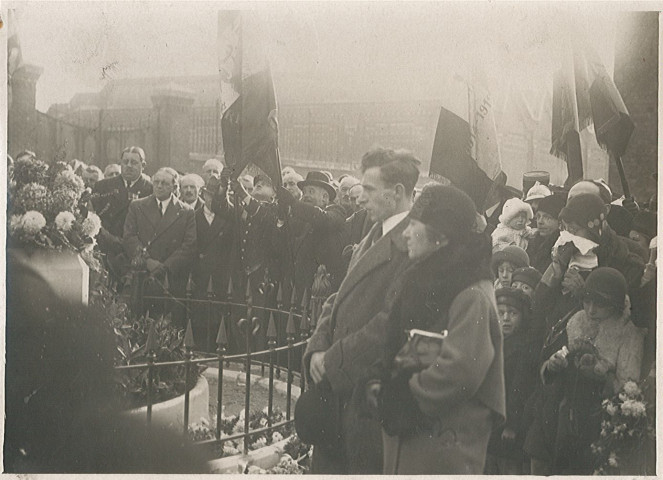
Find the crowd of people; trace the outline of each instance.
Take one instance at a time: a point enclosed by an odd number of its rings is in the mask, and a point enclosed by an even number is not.
[[[593,469],[591,445],[601,431],[601,403],[619,392],[628,381],[640,382],[653,374],[656,342],[656,197],[640,205],[631,198],[617,198],[603,180],[581,180],[568,189],[537,183],[525,192],[499,186],[501,201],[482,213],[467,194],[457,188],[432,181],[420,188],[420,161],[407,151],[377,148],[366,153],[361,160],[361,180],[349,174],[334,180],[328,171],[310,171],[304,177],[289,166],[282,170],[282,186],[264,174],[238,175],[217,159],[207,160],[198,174],[161,167],[150,178],[144,173],[148,161],[142,148],[133,146],[124,149],[118,163],[101,169],[78,163],[71,166],[85,181],[89,191],[84,199],[99,216],[103,225],[97,243],[119,290],[138,266],[147,270],[152,287],[181,298],[189,289],[195,297],[225,299],[234,292],[250,291],[255,302],[274,303],[279,287],[283,298],[298,305],[313,292],[315,279],[325,278],[328,295],[302,359],[310,385],[295,413],[299,431],[314,447],[312,474],[590,474]],[[175,309],[172,318],[183,327],[184,315]]]

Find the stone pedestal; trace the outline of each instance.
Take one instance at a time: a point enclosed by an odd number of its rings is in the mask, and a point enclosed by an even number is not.
[[[65,300],[75,304],[87,305],[89,298],[89,268],[78,254],[70,251],[60,251],[48,249],[37,249],[29,255],[31,266],[43,276],[55,293]]]

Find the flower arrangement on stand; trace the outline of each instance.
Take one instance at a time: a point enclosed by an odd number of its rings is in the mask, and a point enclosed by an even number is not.
[[[595,475],[645,474],[646,462],[642,453],[647,450],[646,443],[653,439],[654,433],[652,405],[645,400],[647,386],[641,386],[631,380],[624,385],[622,390],[611,399],[604,400],[602,404],[603,422],[602,420],[600,438],[590,446],[595,459]]]
[[[64,162],[58,162],[51,167],[43,161],[32,158],[24,158],[17,161],[14,167],[13,176],[8,189],[8,246],[27,248],[39,248],[74,251],[79,254],[91,269],[96,272],[101,272],[102,267],[94,248],[101,226],[101,220],[96,214],[88,210],[87,205],[81,199],[85,191],[84,181]]]

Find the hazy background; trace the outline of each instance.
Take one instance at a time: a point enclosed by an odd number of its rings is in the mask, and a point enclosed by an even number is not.
[[[479,64],[485,69],[491,89],[498,95],[510,82],[524,88],[552,88],[552,76],[569,41],[587,41],[594,44],[611,72],[614,52],[614,25],[620,9],[634,6],[600,2],[544,4],[537,2],[515,3],[496,3],[326,2],[267,3],[229,2],[32,2],[10,2],[7,6],[15,8],[24,61],[45,67],[37,88],[37,108],[44,112],[52,103],[68,102],[76,92],[99,91],[110,78],[212,74],[216,72],[216,42],[217,10],[239,8],[256,10],[265,22],[265,41],[268,46],[278,94],[279,83],[293,77],[304,79],[324,91],[325,82],[346,85],[346,98],[323,99],[329,101],[373,101],[421,99],[440,99],[447,108],[466,109],[463,85],[453,79],[455,74],[465,75]]]

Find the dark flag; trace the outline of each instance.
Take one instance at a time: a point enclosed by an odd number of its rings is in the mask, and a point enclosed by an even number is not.
[[[605,149],[620,158],[625,152],[634,128],[634,124],[630,117],[623,100],[613,80],[609,75],[597,54],[592,49],[588,48],[587,56],[590,72],[594,78],[589,91],[589,95],[591,103],[591,109],[596,137],[599,144]]]
[[[445,177],[455,186],[467,193],[474,202],[478,209],[483,210],[489,192],[493,189],[494,179],[490,177],[488,173],[482,169],[472,155],[473,144],[471,131],[469,123],[445,108],[441,108],[432,153],[430,168],[430,175],[433,179],[437,175]],[[502,172],[498,176],[505,176]]]
[[[259,38],[262,30],[249,11],[220,11],[218,19],[218,48],[219,58],[221,121],[223,144],[226,163],[231,171],[231,176],[237,178],[245,167],[250,164],[259,168],[272,179],[276,185],[281,185],[281,171],[278,147],[278,130],[276,97],[270,69]]]
[[[553,89],[551,147],[550,153],[564,160],[567,164],[568,177],[565,184],[569,186],[583,178],[582,150],[580,140],[581,122],[579,116],[579,105],[583,116],[582,125],[586,127],[592,120],[588,118],[589,110],[589,99],[585,97],[587,83],[582,81],[582,74],[578,83],[580,88],[576,89],[576,66],[580,66],[580,59],[568,57],[560,70],[555,73],[553,80]],[[578,92],[581,96],[578,102]]]

